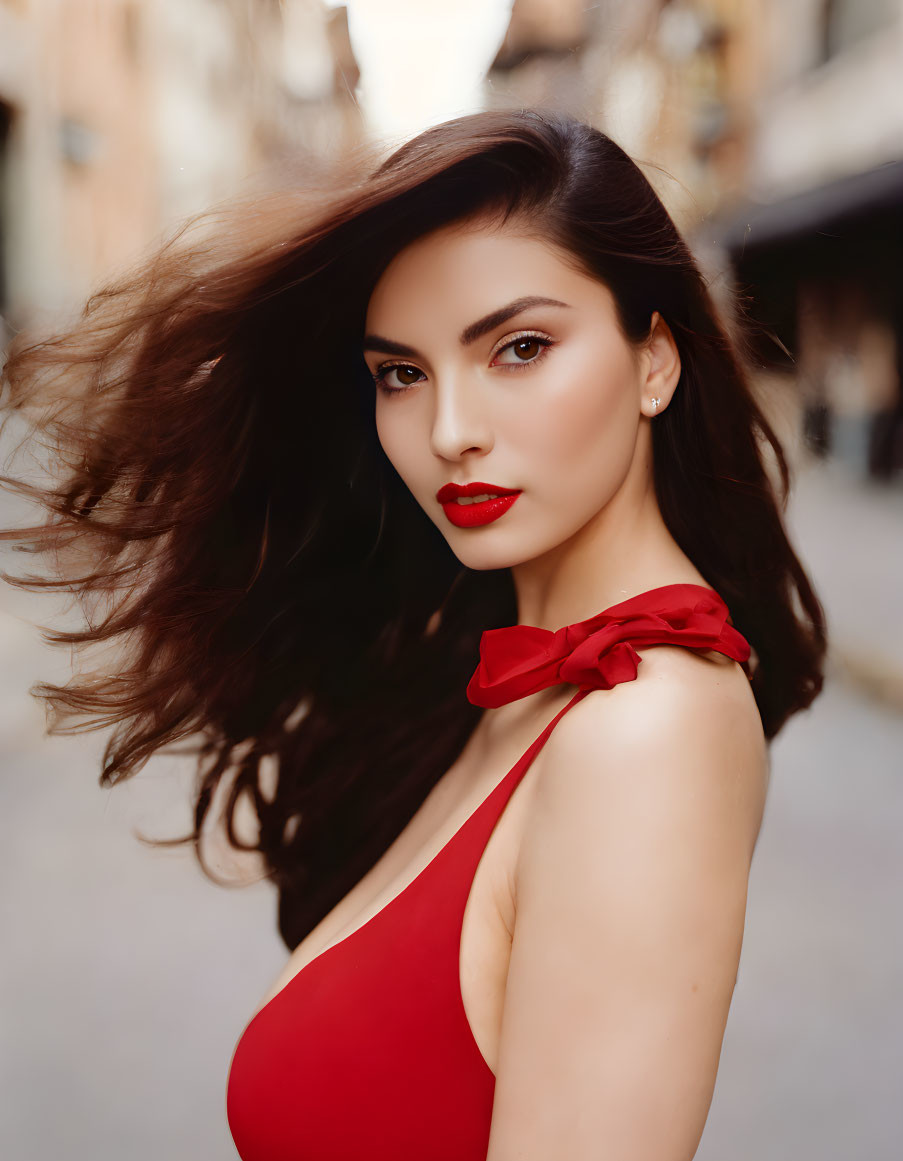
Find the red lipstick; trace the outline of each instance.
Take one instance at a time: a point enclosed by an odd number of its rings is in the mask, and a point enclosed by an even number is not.
[[[497,519],[509,509],[520,494],[520,490],[513,490],[478,481],[464,485],[449,483],[438,490],[437,498],[451,523],[458,527],[471,527],[489,523]],[[491,499],[463,504],[457,502],[457,497],[472,497],[489,493]]]

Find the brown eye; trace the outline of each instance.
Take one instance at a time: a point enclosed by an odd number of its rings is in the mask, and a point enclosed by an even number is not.
[[[513,345],[513,349],[519,357],[528,358],[534,357],[538,352],[540,348],[539,340],[531,337],[519,340]]]
[[[536,335],[523,335],[512,340],[501,349],[495,359],[494,364],[507,366],[522,367],[535,363],[542,359],[552,344],[552,340]],[[502,358],[510,353],[513,358]]]
[[[373,376],[374,382],[378,390],[388,395],[395,395],[404,393],[419,381],[416,377],[422,374],[416,367],[402,364],[383,365]],[[390,381],[391,375],[396,377],[394,382]],[[415,376],[409,379],[404,376]]]

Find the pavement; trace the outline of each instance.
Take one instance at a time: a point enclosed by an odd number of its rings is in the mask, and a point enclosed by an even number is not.
[[[52,620],[47,600],[0,586],[0,920],[3,932],[0,986],[0,1157],[24,1161],[235,1161],[225,1116],[225,1085],[232,1049],[251,1013],[283,967],[286,953],[275,930],[275,895],[263,882],[229,891],[204,879],[189,850],[150,849],[132,831],[165,837],[187,827],[190,770],[177,758],[155,759],[132,781],[106,792],[97,787],[102,737],[45,737],[43,712],[26,691],[35,679],[65,680],[68,653],[42,644],[33,624]],[[770,796],[752,867],[743,953],[713,1103],[696,1161],[896,1160],[903,1135],[903,1114],[896,1090],[903,1067],[903,1008],[898,1000],[903,958],[899,906],[903,872],[903,707],[899,699],[903,637],[898,597],[903,590],[903,504],[900,491],[859,484],[841,468],[812,463],[799,473],[787,523],[827,610],[832,643],[827,687],[811,708],[793,718],[774,742]],[[222,873],[252,875],[223,852],[217,864]]]
[[[786,520],[794,542],[826,610],[829,639],[829,662],[835,669],[877,699],[903,712],[903,493],[903,480],[887,485],[866,482],[842,463],[812,460],[800,462]]]

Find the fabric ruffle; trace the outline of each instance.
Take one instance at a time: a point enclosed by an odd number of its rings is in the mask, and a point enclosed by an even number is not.
[[[554,631],[518,624],[484,631],[480,644],[480,661],[465,691],[470,703],[492,709],[556,684],[573,684],[582,689],[606,689],[636,678],[641,657],[636,650],[643,646],[674,643],[699,651],[716,650],[745,665],[752,653],[748,642],[730,622],[728,607],[716,591],[697,584],[672,584],[646,591],[611,607],[589,619]]]

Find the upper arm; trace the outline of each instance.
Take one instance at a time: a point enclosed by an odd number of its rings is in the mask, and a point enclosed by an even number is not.
[[[742,945],[749,867],[764,807],[766,746],[749,704],[750,690],[700,671],[689,682],[645,680],[590,694],[564,717],[546,744],[517,864],[517,910],[503,1016],[488,1161],[688,1161],[694,1155],[709,1108]]]

